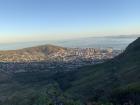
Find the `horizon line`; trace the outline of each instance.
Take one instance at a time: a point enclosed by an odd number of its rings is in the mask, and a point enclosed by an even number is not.
[[[64,41],[73,40],[85,38],[98,38],[109,37],[107,38],[111,37],[109,38],[114,37],[112,38],[119,37],[138,37],[136,38],[140,37],[140,33],[136,34],[126,34],[112,35],[114,34],[110,35],[105,35],[101,36],[101,35],[90,36],[86,36],[71,38],[58,39],[54,39],[42,40],[38,40],[24,41],[20,41],[14,42],[16,41],[10,42],[3,42],[1,43],[0,41],[0,44],[18,44],[19,42],[19,44],[23,43],[27,43],[40,42],[50,41],[51,42],[60,41]]]

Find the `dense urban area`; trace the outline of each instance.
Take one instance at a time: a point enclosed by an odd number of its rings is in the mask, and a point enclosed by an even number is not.
[[[0,63],[1,61],[0,70],[3,71],[20,72],[36,70],[44,70],[42,71],[57,70],[61,70],[67,71],[74,70],[76,70],[74,69],[82,66],[96,64],[101,63],[109,59],[111,59],[118,55],[123,51],[121,50],[113,50],[112,48],[104,49],[86,48],[62,48],[57,46],[53,46],[47,45],[42,47],[43,46],[36,47],[25,49],[13,51],[7,51],[6,53],[0,52]],[[22,50],[22,54],[21,52]],[[56,50],[57,49],[59,50]]]

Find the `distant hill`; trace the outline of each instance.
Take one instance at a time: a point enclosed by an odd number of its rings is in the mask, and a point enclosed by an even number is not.
[[[49,54],[58,52],[63,51],[64,51],[67,49],[62,47],[51,45],[41,45],[43,46],[39,46],[27,48],[17,50],[1,51],[0,52],[0,62],[19,62],[34,61],[43,61],[48,59]]]

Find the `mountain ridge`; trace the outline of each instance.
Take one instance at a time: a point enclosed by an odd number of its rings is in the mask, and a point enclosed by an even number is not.
[[[140,50],[140,38],[138,38],[138,39],[129,45],[123,53],[112,59],[102,64],[95,65],[82,67],[83,68],[79,68],[80,71],[76,74],[77,78],[76,80],[71,83],[72,85],[70,89],[68,89],[69,93],[75,94],[79,97],[83,98],[83,101],[85,98],[85,100],[92,99],[92,100],[96,98],[94,95],[94,94],[98,95],[98,102],[100,99],[101,101],[104,96],[106,97],[110,97],[109,94],[115,94],[113,98],[115,97],[115,100],[110,98],[109,100],[110,100],[117,104],[121,105],[125,103],[125,101],[127,102],[131,100],[134,103],[138,103],[135,105],[138,105],[139,101],[139,100],[133,98],[137,96],[135,96],[131,95],[135,92],[140,96],[139,90],[140,86],[140,54],[139,56]],[[121,100],[121,98],[123,99],[126,97],[130,97],[125,100]],[[113,93],[113,91],[115,91],[118,89],[117,93]],[[123,96],[123,92],[125,93]]]
[[[123,53],[116,57],[101,64],[85,66],[79,68],[74,71],[54,72],[43,71],[39,72],[40,71],[30,72],[8,73],[1,71],[0,74],[0,101],[1,105],[12,105],[10,104],[19,105],[30,105],[38,103],[50,105],[48,99],[51,100],[51,104],[53,105],[57,99],[58,101],[68,103],[63,105],[125,105],[123,104],[132,105],[139,105],[140,101],[140,46],[140,38],[129,45]],[[48,95],[48,91],[50,94],[52,91],[52,95]],[[51,90],[48,88],[51,87]],[[55,96],[55,100],[53,100]]]

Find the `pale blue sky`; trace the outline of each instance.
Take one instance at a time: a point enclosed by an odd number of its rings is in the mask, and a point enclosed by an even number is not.
[[[13,42],[33,41],[48,40],[52,40],[65,39],[82,37],[95,36],[113,35],[128,34],[139,34],[140,32],[140,0],[0,0],[0,42],[2,43]]]

